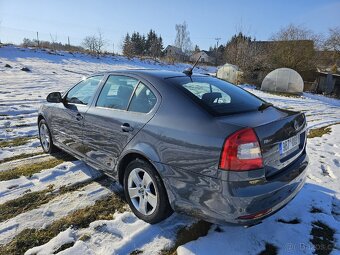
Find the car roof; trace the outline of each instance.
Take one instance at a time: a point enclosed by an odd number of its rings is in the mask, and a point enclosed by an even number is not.
[[[126,74],[137,75],[146,79],[149,78],[156,78],[165,79],[175,77],[186,77],[187,75],[182,72],[154,69],[124,69],[126,70],[122,70],[108,71],[94,74],[94,75],[113,74]],[[195,73],[191,76],[208,76],[208,74],[203,74]]]

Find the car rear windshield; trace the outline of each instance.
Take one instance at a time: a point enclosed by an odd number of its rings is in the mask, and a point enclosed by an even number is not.
[[[179,87],[195,101],[214,114],[219,115],[225,115],[258,110],[259,106],[264,102],[250,93],[236,86],[222,80],[212,77],[201,77],[177,77],[169,78],[168,80]]]

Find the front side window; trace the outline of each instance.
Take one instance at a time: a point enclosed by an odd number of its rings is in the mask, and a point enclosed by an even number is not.
[[[108,108],[126,110],[131,96],[133,92],[135,87],[137,86],[138,80],[130,77],[114,75],[110,75],[103,88],[98,98],[96,106],[104,107]]]
[[[102,75],[98,76],[94,76],[86,79],[82,81],[75,86],[67,93],[66,100],[68,103],[81,104],[87,105],[92,97],[94,95],[98,85],[103,77]]]

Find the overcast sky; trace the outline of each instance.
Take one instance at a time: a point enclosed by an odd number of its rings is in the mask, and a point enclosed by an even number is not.
[[[274,32],[291,23],[304,26],[318,33],[326,34],[329,27],[340,26],[340,0],[317,0],[273,1],[257,0],[247,1],[243,0],[227,1],[206,0],[208,1],[176,0],[166,1],[146,0],[142,1],[132,0],[120,1],[86,0],[0,0],[0,41],[5,42],[21,43],[24,37],[34,39],[38,30],[40,40],[51,40],[51,36],[66,44],[68,35],[72,44],[79,45],[85,36],[95,34],[100,28],[107,42],[107,50],[112,51],[113,46],[116,52],[121,50],[121,43],[126,32],[138,31],[146,34],[151,27],[164,38],[164,46],[174,43],[175,35],[175,24],[187,22],[193,44],[197,44],[203,49],[207,49],[212,45],[216,44],[215,38],[221,38],[220,43],[225,43],[232,35],[241,30],[259,40],[268,40]]]

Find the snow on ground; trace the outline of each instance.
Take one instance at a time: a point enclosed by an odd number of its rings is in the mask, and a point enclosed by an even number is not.
[[[0,204],[4,203],[7,201],[15,199],[28,192],[34,192],[44,190],[52,186],[55,190],[60,188],[85,182],[93,179],[100,176],[99,172],[94,170],[81,161],[76,161],[74,162],[66,162],[59,165],[53,168],[44,171],[40,173],[36,173],[29,177],[22,176],[19,178],[0,182]]]
[[[9,147],[5,147],[0,150],[0,160],[1,160],[15,156],[21,155],[22,154],[35,153],[42,152],[42,150],[40,146],[40,143],[38,139],[32,139],[24,145],[22,146]],[[12,138],[16,138],[21,136],[16,136]],[[33,129],[37,129],[37,127],[33,127]],[[2,138],[3,140],[7,140],[6,138]],[[1,137],[0,140],[1,142]]]
[[[12,238],[23,230],[29,228],[39,229],[48,226],[54,221],[68,215],[78,209],[84,208],[90,205],[93,205],[95,201],[105,196],[109,195],[110,191],[106,188],[96,183],[93,183],[86,186],[81,190],[62,195],[45,204],[38,208],[21,214],[4,222],[0,223],[0,245],[8,243]]]
[[[147,254],[158,254],[161,249],[169,247],[171,243],[172,237],[176,235],[176,230],[179,228],[193,223],[193,218],[182,216],[175,214],[164,221],[156,225],[151,225],[139,220],[132,212],[115,213],[114,220],[105,220],[96,221],[90,224],[89,228],[78,231],[71,232],[67,230],[59,237],[65,239],[65,234],[67,233],[69,237],[76,236],[80,236],[84,233],[92,237],[88,242],[74,239],[75,243],[73,247],[62,252],[59,254],[70,255],[97,254],[129,254],[139,248],[142,250],[147,250]],[[34,254],[38,251],[45,252],[50,246],[54,250],[60,246],[60,239],[58,238],[40,247],[34,248],[26,254]],[[144,249],[142,245],[148,244],[151,249]]]
[[[310,159],[307,182],[296,198],[283,209],[267,219],[261,224],[248,228],[233,226],[219,226],[213,225],[206,236],[180,246],[177,250],[177,254],[256,254],[264,250],[267,243],[276,246],[278,254],[313,254],[314,246],[311,242],[311,231],[314,222],[320,221],[335,230],[335,247],[331,254],[340,254],[340,113],[339,100],[327,98],[323,96],[304,93],[302,97],[287,97],[266,93],[245,85],[246,89],[260,97],[282,108],[305,111],[310,129],[331,124],[331,133],[308,140],[307,148]],[[71,54],[63,52],[57,55],[41,51],[11,47],[0,48],[0,142],[22,137],[34,137],[23,145],[0,148],[0,160],[28,153],[41,152],[37,136],[36,116],[39,105],[44,102],[47,94],[52,91],[63,91],[87,74],[100,71],[130,68],[151,68],[182,71],[187,65],[183,64],[171,65],[151,61],[131,60],[121,57],[103,57],[99,59],[81,54]],[[58,254],[126,254],[138,250],[146,254],[157,254],[174,244],[177,230],[185,226],[190,226],[197,221],[189,216],[175,214],[163,222],[152,226],[136,218],[130,211],[116,214],[112,220],[100,220],[92,222],[89,227],[82,229],[68,228],[45,244],[31,249],[26,254],[53,254],[64,244],[75,243],[72,247],[63,250]],[[7,243],[25,228],[42,228],[78,209],[83,208],[108,195],[111,191],[97,183],[92,183],[79,190],[63,194],[33,210],[27,211],[0,223],[0,244]],[[79,161],[63,163],[53,168],[44,170],[29,177],[24,177],[0,182],[0,205],[31,192],[45,190],[52,184],[56,190],[64,185],[69,186],[96,178],[101,174]],[[34,164],[49,157],[42,155],[4,163],[0,167],[0,171],[8,171],[16,165]],[[214,72],[213,67],[197,70],[203,72]],[[21,71],[21,67],[28,67],[32,72]],[[89,240],[79,239],[84,235],[90,236]],[[13,68],[6,68],[4,64],[9,64]]]

